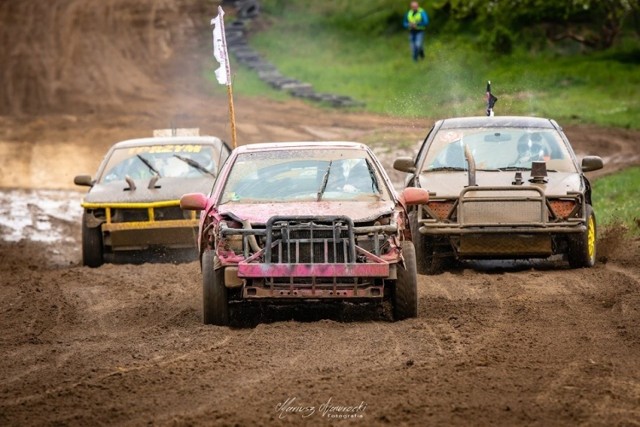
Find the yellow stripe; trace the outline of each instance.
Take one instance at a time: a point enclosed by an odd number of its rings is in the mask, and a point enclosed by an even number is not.
[[[155,208],[166,207],[179,206],[180,202],[179,200],[169,200],[171,201],[148,202],[126,203],[98,203],[82,202],[81,205],[84,208],[92,209],[105,208]]]
[[[198,220],[165,220],[167,221],[143,222],[133,222],[102,224],[102,231],[120,231],[131,230],[154,229],[181,228],[198,228]]]

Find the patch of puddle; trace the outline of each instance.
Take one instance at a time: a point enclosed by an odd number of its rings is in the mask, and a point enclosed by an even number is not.
[[[46,243],[67,242],[72,242],[76,240],[71,230],[80,224],[82,213],[81,200],[84,193],[65,190],[22,190],[0,189],[0,239],[9,242],[17,242],[23,240],[27,240]]]

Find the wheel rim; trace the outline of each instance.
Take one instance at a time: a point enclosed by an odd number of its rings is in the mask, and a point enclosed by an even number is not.
[[[595,223],[592,215],[589,219],[588,224],[588,233],[587,238],[588,242],[588,254],[590,259],[592,259],[595,255],[595,245],[596,238],[595,231]]]

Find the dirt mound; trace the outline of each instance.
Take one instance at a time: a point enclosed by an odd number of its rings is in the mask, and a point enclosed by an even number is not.
[[[190,79],[183,77],[187,72],[178,69],[175,64],[193,66],[194,52],[204,47],[201,42],[209,24],[206,20],[205,6],[214,11],[214,6],[193,0],[116,0],[102,1],[80,0],[8,0],[0,3],[0,42],[4,47],[0,52],[0,83],[4,90],[0,92],[0,114],[69,113],[101,111],[118,107],[132,99],[153,100],[165,95],[174,79],[182,79],[181,89],[188,88]]]

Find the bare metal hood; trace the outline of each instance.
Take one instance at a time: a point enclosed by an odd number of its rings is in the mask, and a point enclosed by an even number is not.
[[[355,223],[374,220],[384,215],[392,213],[396,204],[392,201],[374,201],[370,202],[354,201],[322,201],[320,202],[280,203],[250,204],[230,203],[218,206],[218,212],[223,215],[228,215],[238,220],[247,220],[253,224],[266,224],[269,219],[274,216],[346,216],[351,218]]]
[[[462,190],[468,185],[468,176],[466,172],[432,172],[420,174],[420,185],[431,193],[436,193],[434,197],[457,198]],[[549,172],[547,184],[533,184],[529,182],[530,174],[528,171],[522,171],[523,185],[519,187],[535,186],[544,190],[546,196],[563,196],[570,192],[583,191],[582,182],[578,173]],[[476,174],[476,182],[478,186],[483,187],[495,186],[506,187],[513,186],[515,172],[511,171],[497,171],[493,172],[479,171]]]
[[[214,177],[203,177],[201,178],[160,178],[156,183],[156,188],[148,189],[149,180],[135,180],[136,190],[128,190],[128,184],[123,180],[113,182],[105,184],[97,184],[93,186],[84,198],[84,202],[89,203],[145,203],[161,201],[178,200],[186,193],[197,192],[204,193],[208,193],[213,185]]]

